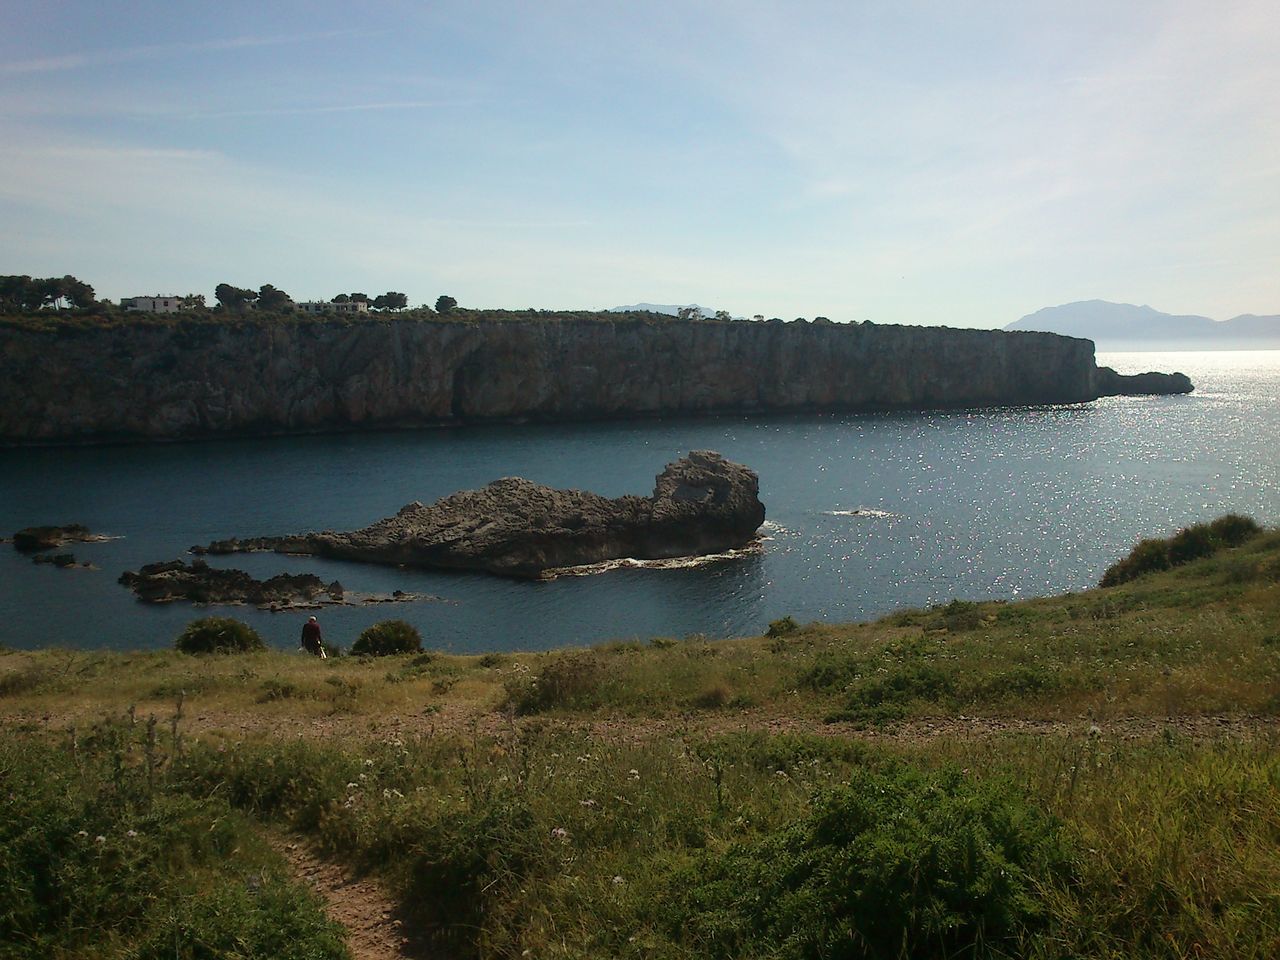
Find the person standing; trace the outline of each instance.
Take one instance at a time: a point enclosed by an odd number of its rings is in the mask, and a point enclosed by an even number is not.
[[[301,645],[304,650],[323,659],[327,659],[323,645],[322,632],[316,616],[311,616],[303,626],[301,636]]]

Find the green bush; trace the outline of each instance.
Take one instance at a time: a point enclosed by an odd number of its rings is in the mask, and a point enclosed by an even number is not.
[[[1168,541],[1168,557],[1170,566],[1178,566],[1213,554],[1220,545],[1216,543],[1208,525],[1196,524],[1181,530]]]
[[[942,670],[928,663],[907,662],[884,674],[867,678],[851,688],[843,710],[832,716],[832,720],[846,720],[864,723],[882,723],[900,719],[906,715],[907,707],[914,702],[938,703],[956,693],[953,678]]]
[[[392,620],[377,623],[363,631],[352,646],[352,653],[356,655],[369,655],[378,656],[422,652],[422,639],[418,630],[409,623],[399,620]]]
[[[776,638],[790,635],[800,631],[800,626],[789,614],[783,617],[770,623],[765,636]]]
[[[1227,514],[1212,521],[1209,525],[1210,532],[1215,539],[1224,545],[1230,547],[1239,546],[1261,533],[1262,529],[1252,518],[1236,514]]]
[[[1130,581],[1143,574],[1165,570],[1211,555],[1222,549],[1241,545],[1261,532],[1261,528],[1251,518],[1235,514],[1227,514],[1207,524],[1202,523],[1189,526],[1167,539],[1144,539],[1135,546],[1129,555],[1107,569],[1100,582],[1100,586],[1109,587]]]
[[[1069,876],[1071,859],[1057,823],[1025,801],[1017,789],[1000,782],[979,784],[954,771],[925,774],[906,767],[879,773],[855,769],[847,784],[818,797],[811,814],[759,840],[740,844],[721,857],[710,855],[673,874],[668,901],[659,918],[673,936],[706,957],[766,956],[782,958],[943,958],[1012,953],[1042,925],[1046,912],[1037,890],[1044,882]]]
[[[518,673],[506,682],[507,705],[520,715],[555,709],[584,709],[598,706],[601,701],[600,689],[605,677],[605,671],[599,656],[590,652],[574,652],[561,654],[548,658],[537,675]]]
[[[175,641],[175,648],[181,652],[192,654],[249,652],[265,649],[265,644],[261,636],[249,625],[231,618],[208,617],[191,622]]]
[[[123,758],[145,752],[138,728],[104,723],[85,734],[75,753],[29,736],[9,737],[0,747],[4,786],[0,794],[0,956],[8,960],[84,957],[181,958],[238,957],[244,960],[346,958],[340,928],[325,918],[315,897],[303,884],[286,881],[271,856],[258,846],[251,827],[211,790],[189,797],[168,783],[166,756],[130,765]]]

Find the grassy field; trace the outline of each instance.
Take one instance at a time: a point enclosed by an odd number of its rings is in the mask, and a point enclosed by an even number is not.
[[[0,654],[0,711],[8,736],[0,773],[10,804],[0,899],[26,889],[13,831],[34,851],[44,841],[30,823],[45,817],[33,768],[62,769],[64,801],[117,810],[116,833],[151,810],[201,803],[240,840],[163,865],[190,888],[228,889],[258,918],[278,909],[244,876],[278,876],[253,836],[267,825],[309,836],[335,857],[379,874],[448,955],[495,957],[1280,957],[1280,532],[1266,532],[1242,546],[1105,589],[1020,603],[954,603],[858,625],[775,623],[764,637],[730,641],[668,638],[546,654],[315,659],[276,652],[195,658],[170,651],[126,654],[55,651]],[[121,921],[116,954],[85,951],[65,923],[0,905],[0,944],[0,957],[142,955],[128,945],[172,934],[180,908],[153,904]],[[313,921],[314,956],[341,956],[319,917]],[[37,928],[64,952],[35,951]],[[231,847],[260,858],[237,867]],[[302,897],[279,876],[279,897]]]

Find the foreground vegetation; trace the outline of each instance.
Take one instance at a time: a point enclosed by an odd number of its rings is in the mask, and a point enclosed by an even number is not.
[[[1275,733],[1280,707],[1280,533],[1273,531],[1107,589],[1015,604],[955,602],[862,625],[800,625],[784,617],[761,638],[720,643],[697,637],[608,644],[586,651],[460,657],[429,653],[327,659],[263,652],[197,657],[179,653],[11,653],[0,657],[0,701],[11,746],[0,760],[8,810],[0,916],[28,918],[26,939],[52,937],[74,957],[75,931],[106,924],[120,944],[157,942],[175,929],[149,917],[190,917],[169,903],[131,909],[124,918],[71,923],[7,906],[25,903],[15,851],[68,841],[69,825],[92,809],[127,811],[89,833],[115,836],[149,810],[178,810],[166,849],[178,889],[228,889],[255,910],[265,898],[223,859],[229,847],[182,846],[184,810],[247,830],[271,825],[311,837],[336,857],[377,872],[443,946],[457,956],[782,957],[1272,957],[1280,954],[1280,763]],[[57,796],[73,812],[50,817],[26,762],[61,771]],[[34,822],[68,822],[61,835],[32,833]],[[1,956],[52,955],[23,946]]]

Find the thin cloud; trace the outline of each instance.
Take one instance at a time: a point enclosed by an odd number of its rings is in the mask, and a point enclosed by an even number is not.
[[[151,45],[102,51],[69,54],[0,64],[0,75],[13,75],[56,72],[170,57],[188,53],[209,52],[309,42],[369,34],[346,31],[328,31],[319,33],[267,37],[245,36],[197,42]]]
[[[331,105],[284,107],[187,113],[182,115],[188,119],[213,119],[309,115],[377,111],[423,109],[441,107],[474,105],[477,101],[420,100],[416,101],[394,101]]]

